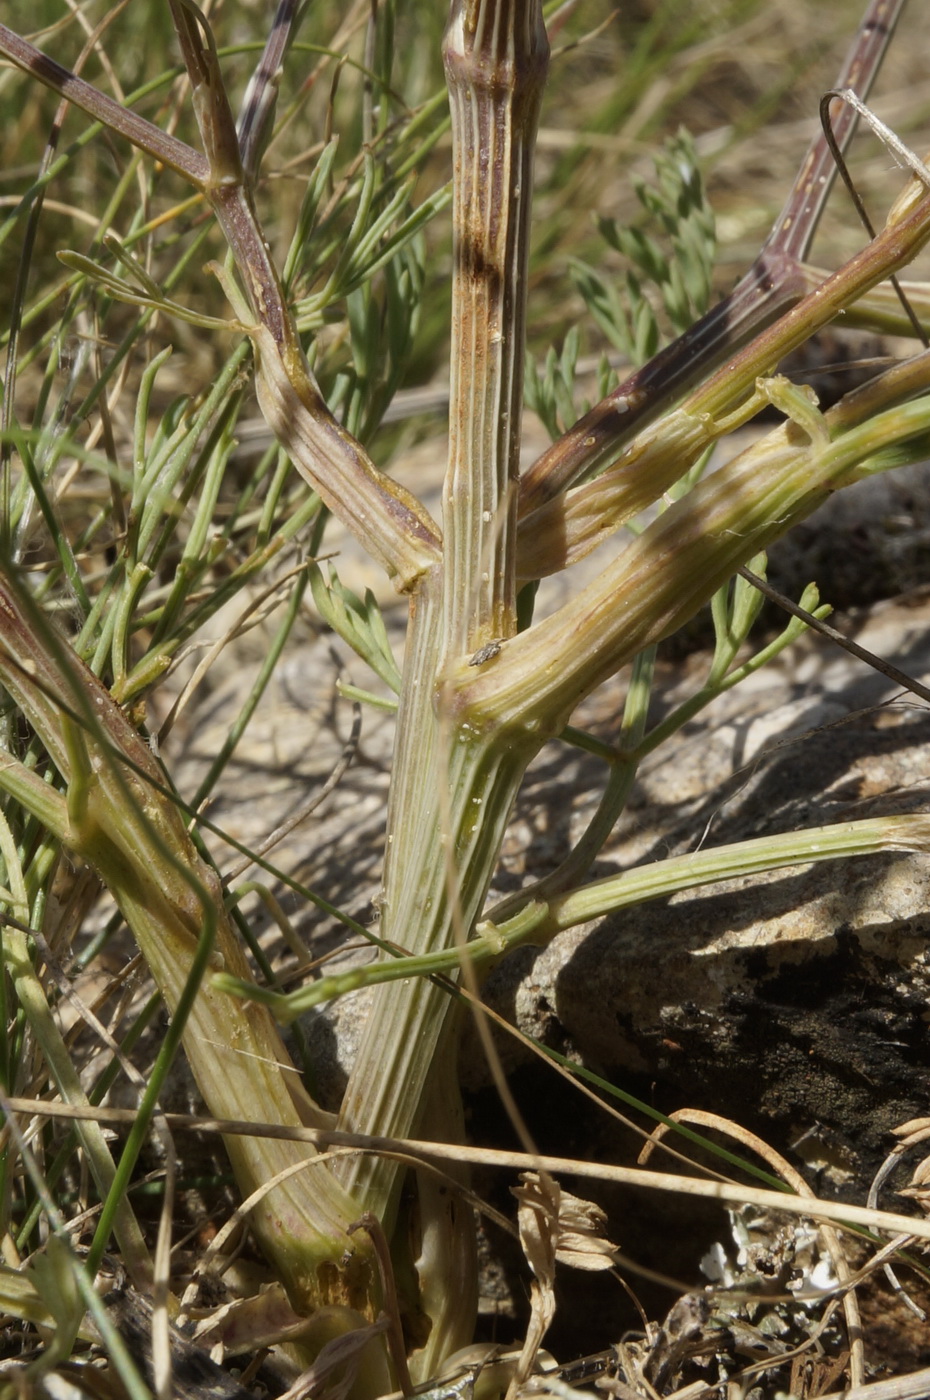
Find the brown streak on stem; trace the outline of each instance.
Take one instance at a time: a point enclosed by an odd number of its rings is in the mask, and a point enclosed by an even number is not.
[[[454,255],[451,377],[450,460],[444,493],[445,575],[445,650],[456,656],[515,632],[515,532],[525,326],[525,281],[535,133],[548,63],[548,43],[536,0],[470,0],[453,6],[443,50],[453,127],[454,195]]]

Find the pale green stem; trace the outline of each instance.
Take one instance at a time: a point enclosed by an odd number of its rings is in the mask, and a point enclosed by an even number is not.
[[[518,577],[523,582],[552,575],[581,560],[616,533],[618,529],[657,500],[675,484],[713,443],[725,436],[764,406],[763,396],[752,395],[740,413],[720,419],[697,415],[685,407],[670,411],[658,423],[648,426],[615,464],[592,481],[550,501],[520,520],[518,532]]]
[[[634,516],[664,495],[707,448],[740,426],[770,402],[770,381],[764,381],[733,413],[709,414],[699,390],[657,424],[647,427],[615,463],[594,480],[541,507],[520,521],[518,536],[518,576],[524,580],[546,576],[584,558]],[[838,404],[824,416],[831,435],[862,422],[890,404],[925,390],[930,382],[930,354],[924,352],[898,364]]]
[[[247,326],[256,354],[256,392],[267,423],[300,472],[336,517],[358,538],[372,558],[382,565],[400,591],[410,591],[438,558],[439,534],[427,512],[411,494],[378,471],[362,448],[331,415],[297,344],[282,346],[263,325]]]
[[[741,878],[785,867],[848,857],[891,852],[927,852],[930,848],[930,818],[917,813],[844,823],[766,837],[668,859],[590,883],[587,887],[548,900],[548,910],[533,930],[532,940],[547,941],[560,931],[646,901],[730,879]],[[499,936],[506,937],[506,925],[497,929]]]
[[[463,948],[438,951],[322,978],[290,995],[268,992],[263,997],[281,1020],[289,1021],[312,1007],[352,991],[384,981],[455,972],[465,955],[482,974],[503,954],[525,944],[544,946],[558,933],[649,900],[668,897],[722,881],[747,878],[781,868],[865,855],[930,851],[930,819],[918,813],[837,824],[764,837],[667,859],[611,876],[566,893],[537,899],[535,886],[520,909],[510,913],[519,898],[507,898],[476,925],[475,934]],[[241,996],[247,989],[237,986],[229,988]]]
[[[109,99],[0,24],[0,51],[32,75],[141,148],[186,176],[209,199],[231,249],[244,284],[250,310],[242,319],[256,349],[258,393],[269,423],[297,467],[329,507],[397,583],[400,590],[408,590],[438,558],[438,531],[428,514],[411,495],[376,468],[359,444],[332,416],[309,370],[245,181],[235,130],[211,37],[184,0],[173,0],[172,9],[192,85],[194,104],[206,152],[205,157]]]
[[[900,298],[890,283],[877,285],[845,312],[838,324],[872,331],[877,334],[909,337],[913,336],[913,324],[903,310]],[[912,310],[926,330],[930,333],[930,283],[906,281],[899,279],[898,284]],[[821,278],[828,276],[825,272],[812,270],[812,275]]]
[[[928,194],[901,221],[882,230],[865,248],[809,293],[774,324],[759,334],[750,345],[735,354],[729,362],[691,394],[687,402],[693,412],[717,415],[731,407],[742,386],[748,387],[756,376],[770,373],[781,360],[880,283],[912,261],[930,237],[930,198]]]
[[[428,588],[418,599],[408,639],[409,656],[398,715],[398,741],[388,817],[388,838],[381,909],[381,937],[417,954],[454,947],[458,929],[470,930],[481,909],[522,773],[532,749],[500,742],[502,736],[454,732],[436,712],[434,668],[441,623],[441,607]],[[423,1110],[423,1099],[449,1007],[447,995],[422,978],[384,988],[374,1002],[343,1101],[339,1125],[356,1131],[401,1134],[414,1130]],[[342,1159],[337,1168],[346,1186],[390,1227],[395,1205],[398,1164],[371,1157]],[[456,902],[449,900],[448,864],[451,860],[458,884]]]
[[[684,333],[581,418],[521,478],[521,502],[526,513],[609,464],[647,422],[651,422],[680,399],[689,388],[709,376],[762,326],[772,324],[820,280],[803,265],[836,173],[835,156],[823,134],[817,134],[809,148],[771,232],[752,266],[733,291]],[[904,0],[871,0],[836,82],[836,88],[852,88],[865,98],[877,73]],[[835,145],[844,151],[854,131],[858,115],[849,104],[833,102],[831,116]],[[782,356],[774,356],[765,368],[771,369]]]
[[[450,459],[444,489],[443,562],[421,580],[410,619],[389,810],[382,913],[382,936],[417,953],[449,948],[467,939],[484,903],[517,789],[534,746],[450,722],[441,678],[446,659],[464,657],[516,631],[515,533],[525,327],[525,282],[533,145],[549,50],[537,0],[465,0],[454,5],[443,50],[452,110],[455,224]],[[457,1085],[455,1008],[443,990],[420,978],[379,988],[344,1098],[339,1124],[370,1133],[400,1135],[425,1130],[437,1138],[455,1138],[463,1126]],[[411,1362],[414,1379],[425,1379],[452,1349],[470,1339],[474,1318],[474,1228],[468,1211],[422,1174],[419,1180],[419,1304],[430,1319],[429,1336]],[[401,1175],[395,1162],[370,1156],[340,1163],[344,1183],[393,1231]]]
[[[5,26],[0,25],[0,50],[20,67],[99,121],[160,161],[179,172],[197,186],[204,186],[209,176],[209,163],[204,156],[121,105],[63,67]]]
[[[435,695],[434,664],[441,628],[441,604],[429,588],[418,595],[408,637],[408,660],[400,699],[398,741],[388,818],[388,840],[381,911],[381,936],[410,950],[450,949],[467,936],[484,904],[516,792],[531,751],[524,744],[509,745],[498,735],[478,735],[448,727]],[[343,1101],[338,1125],[351,1131],[394,1135],[427,1131],[439,1140],[454,1138],[461,1113],[456,1085],[455,1006],[445,991],[424,978],[415,977],[378,988]],[[432,1309],[430,1337],[410,1362],[414,1380],[424,1380],[446,1352],[468,1343],[473,1332],[475,1296],[468,1280],[473,1277],[474,1228],[466,1209],[430,1188],[419,1201],[422,1253],[413,1262],[419,1271],[421,1308]],[[391,1159],[368,1155],[338,1159],[337,1169],[345,1186],[381,1218],[388,1233],[395,1231],[401,1168]],[[437,1098],[437,1084],[446,1086]]]
[[[240,160],[238,140],[211,35],[198,11],[183,0],[169,1],[191,83],[194,106],[211,171],[204,187],[226,238],[245,287],[251,314],[243,319],[256,353],[256,390],[265,418],[301,473],[327,505],[394,579],[401,591],[411,589],[436,558],[438,543],[436,528],[426,511],[412,496],[377,469],[357,440],[340,425],[328,408],[307,364],[268,244],[257,219]],[[223,284],[241,311],[241,300],[227,277]]]

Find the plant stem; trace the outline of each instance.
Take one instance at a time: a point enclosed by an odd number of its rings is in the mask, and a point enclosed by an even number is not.
[[[382,911],[382,935],[420,953],[449,947],[466,938],[482,908],[519,782],[534,745],[450,723],[442,676],[448,662],[515,633],[515,532],[525,326],[525,276],[534,140],[549,53],[538,0],[462,0],[454,5],[443,49],[452,107],[455,220],[450,460],[444,490],[444,561],[422,578],[411,614],[389,811]],[[403,1135],[428,1118],[432,1134],[449,1137],[457,1130],[456,1043],[448,996],[429,982],[416,979],[379,988],[345,1095],[339,1123],[355,1130]],[[422,1228],[432,1241],[418,1262],[421,1296],[434,1309],[433,1338],[418,1362],[425,1369],[471,1330],[470,1310],[450,1295],[443,1276],[456,1259],[459,1272],[474,1250],[471,1222],[437,1216],[438,1201],[421,1198]],[[398,1164],[373,1157],[344,1160],[342,1181],[393,1229],[399,1181]]]
[[[378,470],[357,441],[332,416],[307,364],[244,178],[233,119],[222,83],[216,51],[200,14],[185,0],[172,0],[172,8],[191,81],[206,158],[100,93],[0,24],[0,53],[152,156],[186,176],[210,201],[229,244],[247,292],[247,310],[228,277],[223,282],[252,339],[257,355],[257,387],[263,412],[297,468],[333,512],[406,592],[437,558],[439,531],[415,497]]]
[[[924,354],[864,388],[862,392],[821,416],[804,394],[792,387],[782,408],[804,415],[789,422],[710,476],[672,506],[559,611],[503,645],[501,655],[478,671],[461,664],[447,678],[458,721],[478,729],[523,727],[541,737],[558,733],[579,701],[646,646],[667,636],[691,616],[745,561],[815,509],[832,490],[855,479],[859,466],[874,457],[873,470],[922,458],[930,425],[930,402],[926,397],[878,412],[883,390],[895,397],[906,383],[927,385],[930,359]],[[707,397],[728,392],[719,374],[707,388]],[[930,199],[922,205],[924,220],[930,220]]]
[[[198,856],[178,809],[160,791],[163,775],[150,750],[98,680],[56,634],[12,576],[0,568],[0,682],[35,729],[68,786],[68,803],[52,805],[36,788],[55,793],[11,760],[0,765],[0,783],[46,822],[64,844],[94,867],[114,895],[172,1015],[184,1000],[190,1004],[183,1040],[189,1063],[211,1111],[225,1117],[323,1125],[330,1120],[309,1099],[267,1009],[254,1004],[238,1008],[204,980],[193,998],[188,985],[192,971],[204,957],[204,937],[213,937],[208,962],[249,980],[249,966],[224,910],[217,873]],[[250,1224],[298,1306],[349,1306],[373,1317],[379,1304],[377,1277],[366,1238],[347,1239],[344,1228],[358,1213],[355,1203],[306,1149],[244,1137],[226,1144],[244,1195],[302,1162],[307,1168],[275,1185],[252,1210]]]
[[[470,653],[484,645],[513,635],[516,628],[514,551],[524,364],[526,271],[534,144],[550,53],[539,7],[530,0],[507,0],[493,5],[461,0],[454,4],[443,48],[452,122],[454,204],[453,287],[449,462],[444,489],[445,650],[450,657]]]
[[[209,163],[203,155],[124,107],[69,71],[4,25],[0,25],[0,49],[7,58],[92,117],[179,173],[196,186],[203,188],[209,176]]]
[[[513,745],[448,723],[441,674],[448,658],[465,659],[473,646],[512,635],[515,629],[515,477],[518,463],[525,314],[525,276],[533,145],[549,51],[537,0],[456,0],[443,46],[453,118],[454,203],[453,360],[450,460],[444,491],[444,563],[422,580],[410,625],[389,811],[382,916],[383,935],[418,953],[453,945],[458,932],[466,938],[484,899],[512,802],[532,745]],[[404,1133],[417,1118],[448,1008],[447,997],[426,983],[379,991],[344,1101],[341,1120],[371,1131]],[[390,1219],[397,1182],[397,1166],[371,1159],[346,1163],[343,1177],[376,1213]]]
[[[606,465],[641,430],[758,332],[774,322],[816,286],[816,274],[803,263],[837,170],[822,131],[812,142],[774,227],[753,265],[732,292],[642,368],[635,371],[560,438],[522,475],[520,497],[521,518]],[[904,0],[871,0],[834,87],[853,87],[865,99],[878,70]],[[844,150],[855,130],[856,116],[850,108],[839,104],[833,130],[840,150]]]

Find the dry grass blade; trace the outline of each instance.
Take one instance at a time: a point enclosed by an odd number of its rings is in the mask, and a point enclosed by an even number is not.
[[[528,1154],[411,1139],[381,1138],[337,1130],[285,1126],[254,1121],[220,1120],[184,1114],[165,1114],[165,1120],[173,1130],[217,1132],[229,1136],[251,1136],[314,1144],[322,1151],[401,1154],[410,1161],[469,1163],[515,1171],[537,1171],[628,1185],[638,1189],[680,1193],[721,1202],[754,1205],[767,1210],[874,1229],[886,1233],[930,1240],[930,1221],[816,1197],[803,1197],[747,1186],[542,1154],[537,1157]],[[103,1123],[124,1123],[133,1119],[131,1111],[99,1108],[78,1109],[29,1099],[9,1098],[10,1110],[42,1117],[94,1118]],[[300,1171],[309,1163],[296,1163],[291,1170]]]

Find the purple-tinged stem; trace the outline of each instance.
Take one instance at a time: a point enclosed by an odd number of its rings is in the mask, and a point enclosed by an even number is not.
[[[760,254],[733,292],[643,367],[632,374],[539,457],[521,480],[519,511],[521,518],[608,464],[635,435],[756,335],[780,317],[812,289],[809,272],[803,265],[836,172],[825,136],[821,130],[810,145],[788,197]],[[835,86],[854,89],[862,96],[867,96],[905,0],[871,0]],[[841,151],[851,139],[857,118],[850,108],[838,103],[832,129]]]

